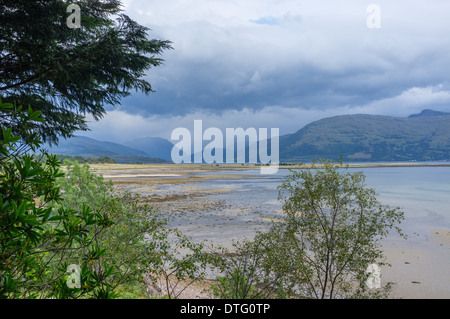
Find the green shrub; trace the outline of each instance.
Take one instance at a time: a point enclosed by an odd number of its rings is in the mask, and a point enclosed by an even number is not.
[[[96,212],[85,206],[78,210],[62,207],[55,209],[54,205],[62,201],[61,193],[56,181],[64,175],[60,169],[61,163],[53,156],[48,156],[43,164],[33,154],[42,143],[34,129],[35,123],[42,122],[39,112],[34,112],[31,108],[25,109],[21,106],[5,103],[0,102],[0,112],[3,118],[0,142],[0,298],[69,298],[85,296],[100,298],[108,298],[112,296],[106,279],[113,271],[112,267],[101,270],[91,266],[92,260],[98,260],[105,252],[96,246],[97,235],[112,224],[106,213]],[[86,284],[82,287],[70,289],[66,283],[70,275],[67,271],[74,254],[78,255],[79,276]]]

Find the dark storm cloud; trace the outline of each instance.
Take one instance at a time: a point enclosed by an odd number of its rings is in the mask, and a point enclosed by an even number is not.
[[[218,0],[173,0],[169,1],[125,0],[125,11],[136,20],[152,29],[151,36],[173,41],[174,50],[164,53],[165,65],[149,71],[148,78],[156,92],[146,96],[136,94],[124,100],[119,111],[115,106],[110,110],[154,121],[156,116],[161,123],[173,123],[173,127],[192,119],[193,114],[211,119],[211,123],[227,123],[231,128],[239,119],[232,116],[246,116],[247,126],[259,127],[268,123],[267,119],[276,116],[280,131],[298,129],[309,120],[334,114],[358,112],[404,116],[414,113],[425,107],[450,111],[449,82],[450,57],[447,53],[450,43],[449,31],[450,2],[437,0],[407,0],[366,2],[358,0],[335,1],[261,0],[228,1]],[[368,5],[376,3],[381,10],[381,29],[367,28]],[[293,120],[293,115],[302,118]]]

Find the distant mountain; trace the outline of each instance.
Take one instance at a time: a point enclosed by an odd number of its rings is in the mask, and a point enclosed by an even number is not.
[[[125,144],[135,149],[145,152],[149,156],[163,159],[167,161],[171,161],[171,152],[174,145],[169,141],[165,139],[157,137],[147,137],[141,138],[131,140],[126,142]]]
[[[341,154],[344,161],[405,161],[450,160],[450,113],[439,112],[430,110],[423,110],[420,114],[410,116],[406,118],[363,114],[336,116],[319,120],[307,125],[295,133],[280,137],[280,160],[288,162],[304,162],[322,158],[338,159]]]
[[[419,117],[436,116],[446,115],[450,115],[450,113],[438,111],[431,110],[429,109],[424,109],[426,110],[422,110],[421,113],[417,114],[413,114],[408,117],[410,118]]]
[[[61,139],[58,145],[50,147],[46,146],[47,150],[51,153],[66,155],[88,157],[98,157],[105,155],[113,159],[118,163],[156,163],[165,162],[165,160],[152,157],[143,151],[116,143],[104,141],[100,141],[90,138],[82,136],[76,136],[68,139]]]
[[[323,119],[313,122],[292,134],[280,136],[280,162],[309,162],[316,159],[325,158],[337,160],[342,155],[344,162],[355,161],[359,162],[368,161],[415,161],[450,160],[450,113],[440,112],[427,109],[418,114],[414,114],[407,117],[398,117],[361,114],[337,116]],[[89,157],[98,157],[105,155],[115,160],[119,163],[154,163],[171,161],[171,152],[174,145],[166,139],[149,137],[135,139],[125,142],[126,146],[118,143],[100,141],[86,137],[79,136],[65,140],[61,140],[58,146],[50,147],[49,152],[66,155]],[[223,150],[224,155],[222,162],[226,162],[226,150]],[[248,145],[246,145],[246,156],[248,162]],[[235,147],[234,156],[235,160],[237,152]],[[204,146],[210,142],[203,141]],[[194,163],[194,154],[191,158]]]

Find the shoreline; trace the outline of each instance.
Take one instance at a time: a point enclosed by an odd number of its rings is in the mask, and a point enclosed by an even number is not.
[[[256,230],[263,230],[270,225],[271,221],[276,219],[279,212],[269,216],[259,213],[257,208],[248,205],[232,206],[225,201],[216,200],[217,196],[211,196],[233,191],[232,188],[203,189],[201,183],[214,179],[222,180],[228,178],[239,179],[263,177],[267,175],[242,175],[238,171],[249,170],[247,166],[220,166],[183,164],[129,165],[118,167],[118,164],[113,164],[108,168],[101,164],[96,164],[104,169],[90,165],[92,171],[112,181],[118,187],[144,194],[157,209],[161,209],[175,219],[173,225],[195,240],[206,239],[208,242],[227,246],[232,240],[252,237]],[[402,239],[388,238],[381,242],[387,261],[393,267],[382,267],[382,281],[391,281],[395,283],[391,298],[420,299],[450,299],[450,280],[448,280],[447,270],[450,263],[450,229],[422,229],[421,234],[415,234],[406,240]],[[410,164],[406,167],[438,166],[450,166],[446,164]],[[208,172],[217,172],[217,175],[200,175]],[[393,167],[392,162],[380,167]],[[397,163],[394,167],[405,167]],[[261,166],[254,166],[258,170]]]
[[[91,170],[108,171],[115,170],[119,171],[126,170],[137,170],[160,169],[174,169],[177,171],[185,172],[191,170],[197,172],[202,171],[204,172],[222,170],[237,170],[260,169],[266,167],[270,167],[270,165],[246,164],[186,164],[157,163],[153,164],[89,164]],[[450,163],[427,163],[421,162],[417,163],[401,162],[380,162],[378,163],[343,163],[343,165],[348,165],[349,168],[361,168],[384,167],[450,167]],[[304,168],[309,168],[313,164],[307,163],[309,164],[279,164],[277,168],[281,169]],[[321,164],[316,164],[319,168]]]

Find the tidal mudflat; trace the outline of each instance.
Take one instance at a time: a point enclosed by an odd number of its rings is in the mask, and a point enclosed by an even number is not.
[[[258,206],[251,203],[244,205],[237,204],[227,198],[226,194],[237,190],[229,185],[218,188],[211,188],[204,183],[211,180],[236,180],[248,178],[249,174],[240,174],[240,170],[248,170],[251,166],[218,167],[211,165],[144,165],[140,166],[126,165],[121,167],[114,165],[110,167],[103,165],[99,167],[92,165],[92,171],[103,175],[105,179],[111,179],[117,188],[140,194],[143,198],[148,199],[154,208],[172,218],[171,226],[176,227],[197,241],[208,240],[208,242],[229,247],[233,240],[253,237],[256,231],[265,229],[269,227],[272,216],[281,212],[274,212],[269,216],[260,210]],[[252,178],[264,178],[268,175],[256,175]],[[214,173],[208,176],[204,173]]]
[[[198,241],[206,239],[211,243],[230,246],[233,240],[252,237],[256,231],[268,229],[272,221],[281,216],[281,205],[277,200],[276,186],[281,180],[279,176],[263,175],[259,174],[259,168],[251,165],[166,165],[162,164],[146,165],[114,165],[91,165],[92,171],[112,180],[117,187],[138,193],[150,200],[153,207],[173,218],[171,224]],[[442,200],[447,192],[446,185],[438,189],[432,181],[427,183],[423,177],[431,174],[442,175],[443,168],[446,175],[450,168],[442,167],[436,169],[441,171],[421,171],[420,164],[414,165],[388,164],[368,166],[357,165],[356,168],[367,167],[385,167],[385,170],[368,170],[368,180],[382,190],[382,199],[391,204],[405,207],[407,240],[391,237],[383,241],[383,247],[388,261],[392,266],[382,268],[382,280],[395,282],[392,297],[399,298],[450,298],[450,277],[447,270],[450,265],[450,228],[447,220],[434,212],[450,209]],[[408,171],[409,178],[394,188],[384,188],[384,176],[391,178],[402,178],[398,168],[407,166],[415,171]],[[423,198],[420,202],[416,193],[411,193],[411,172],[417,172],[417,179],[421,181],[416,188]],[[439,200],[432,196],[441,196]]]

